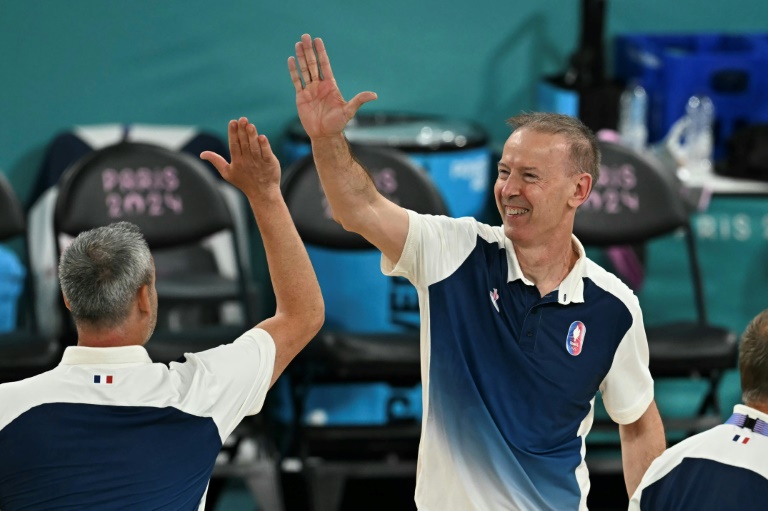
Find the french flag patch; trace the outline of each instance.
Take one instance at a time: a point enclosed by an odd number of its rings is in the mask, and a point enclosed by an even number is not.
[[[93,382],[95,384],[113,384],[113,375],[94,375]]]
[[[736,435],[733,437],[733,441],[739,443],[746,444],[749,442],[750,438],[751,437],[745,437],[741,438],[740,435]]]

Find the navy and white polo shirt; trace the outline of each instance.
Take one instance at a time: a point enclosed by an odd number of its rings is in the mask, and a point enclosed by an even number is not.
[[[223,442],[245,416],[260,412],[272,377],[276,349],[270,334],[255,327],[230,344],[186,356],[184,363],[154,364],[141,346],[107,348],[67,347],[61,362],[55,369],[26,380],[0,385],[0,507],[3,511],[81,509],[145,509],[202,510],[213,466]]]
[[[733,416],[726,423],[686,439],[667,450],[651,464],[630,502],[629,511],[647,510],[660,511],[718,511],[734,509],[765,509],[768,504],[768,415],[745,405],[735,405]],[[752,419],[752,423],[744,427],[747,417]]]
[[[592,426],[594,398],[599,389],[611,418],[622,425],[638,420],[653,399],[653,382],[648,369],[648,349],[638,300],[622,282],[587,258],[579,241],[572,239],[581,256],[557,290],[541,298],[537,288],[523,276],[510,241],[501,228],[484,225],[471,218],[458,219],[409,213],[410,227],[402,255],[397,265],[383,257],[381,270],[387,275],[407,277],[418,290],[421,320],[421,345],[424,413],[417,474],[416,504],[421,511],[522,510],[585,510],[589,479],[584,459],[584,438]]]

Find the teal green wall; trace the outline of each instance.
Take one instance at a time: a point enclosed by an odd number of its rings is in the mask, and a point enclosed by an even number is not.
[[[7,174],[22,198],[26,200],[42,159],[42,150],[55,134],[74,125],[121,122],[195,125],[224,135],[227,120],[245,114],[279,147],[281,132],[295,114],[294,95],[285,62],[302,32],[324,37],[342,92],[348,97],[361,90],[376,90],[380,99],[365,109],[413,111],[472,119],[484,124],[497,144],[507,136],[504,119],[520,111],[534,109],[534,88],[539,77],[561,70],[578,39],[578,0],[491,1],[321,0],[316,2],[237,0],[0,0],[0,169]],[[614,33],[643,32],[768,31],[768,2],[762,0],[610,0],[606,26],[609,44]],[[730,373],[724,402],[738,401],[738,379]]]
[[[324,37],[343,93],[349,96],[360,90],[375,90],[381,98],[367,109],[418,111],[474,119],[485,125],[497,143],[506,136],[504,119],[521,110],[534,108],[534,85],[541,75],[561,70],[578,37],[578,2],[574,0],[505,1],[377,1],[328,0],[316,2],[233,0],[0,0],[0,165],[23,198],[27,198],[46,143],[57,133],[74,125],[116,122],[191,124],[223,134],[227,119],[245,114],[277,144],[285,125],[294,115],[293,92],[285,62],[302,32]],[[726,1],[722,0],[611,0],[608,10],[607,34],[635,31],[768,31],[768,2],[761,0]]]

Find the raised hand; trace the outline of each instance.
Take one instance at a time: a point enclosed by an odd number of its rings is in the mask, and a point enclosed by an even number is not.
[[[209,151],[201,153],[200,158],[211,162],[225,180],[239,189],[250,199],[263,197],[275,192],[279,193],[280,179],[280,163],[272,151],[267,136],[259,135],[254,125],[249,123],[246,117],[242,117],[237,121],[233,120],[228,123],[228,134],[231,159],[231,164],[219,154]]]
[[[310,138],[315,139],[341,134],[348,122],[362,105],[377,98],[374,92],[360,92],[348,102],[344,100],[333,76],[329,59],[321,38],[312,39],[308,34],[303,34],[301,40],[295,44],[296,57],[288,58],[289,71],[296,91],[296,104],[300,120]]]

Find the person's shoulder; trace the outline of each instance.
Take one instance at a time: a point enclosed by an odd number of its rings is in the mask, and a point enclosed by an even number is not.
[[[274,358],[276,350],[275,342],[271,334],[265,329],[256,326],[244,332],[231,342],[223,344],[208,350],[185,354],[183,362],[170,364],[170,372],[182,370],[191,371],[202,371],[208,373],[214,368],[218,368],[219,373],[226,368],[220,364],[235,360],[242,361],[246,358],[250,359],[254,357],[260,359],[265,356]]]
[[[623,302],[628,308],[632,309],[639,308],[639,301],[633,290],[614,274],[610,272],[587,257],[585,257],[585,275],[596,285],[605,291],[611,294]]]
[[[249,342],[254,343],[268,347],[274,347],[274,340],[271,334],[266,330],[257,326],[248,330],[235,340],[233,344],[239,342]]]
[[[655,477],[663,476],[688,458],[706,459],[716,461],[720,461],[722,457],[722,450],[723,442],[731,443],[731,431],[727,425],[721,424],[691,436],[666,449],[662,454],[655,459],[648,471],[650,476]]]
[[[457,218],[444,215],[433,215],[417,213],[409,210],[411,220],[419,223],[426,224],[435,229],[444,230],[451,230],[455,232],[464,232],[471,235],[480,237],[489,242],[496,242],[503,246],[505,237],[502,226],[492,226],[479,221],[473,217],[461,217]]]
[[[40,404],[47,402],[52,388],[50,378],[51,370],[22,380],[0,384],[0,429],[28,410]]]

